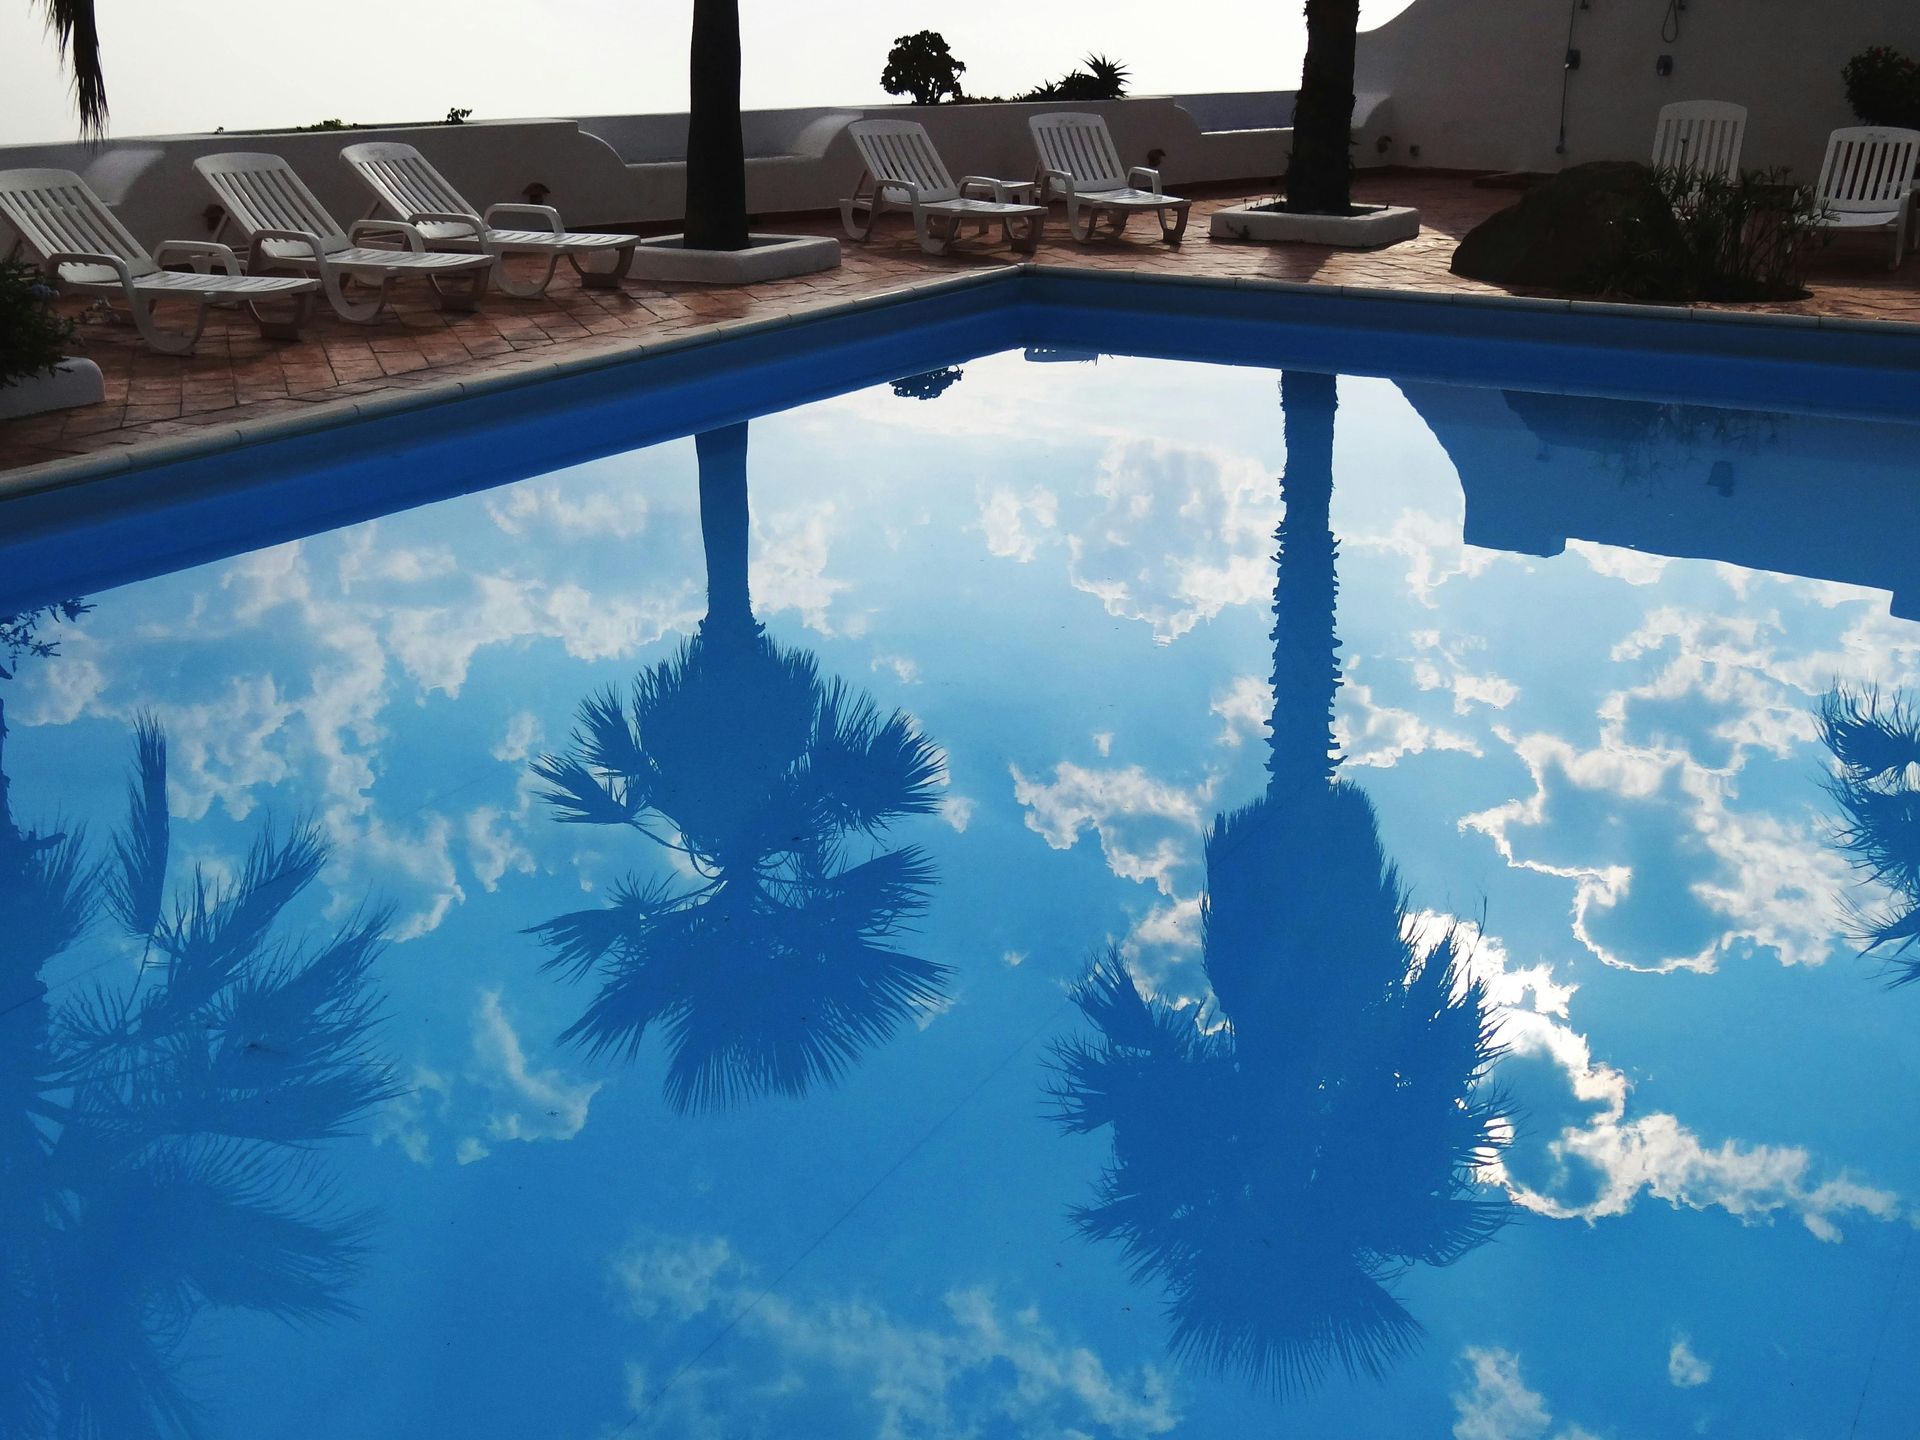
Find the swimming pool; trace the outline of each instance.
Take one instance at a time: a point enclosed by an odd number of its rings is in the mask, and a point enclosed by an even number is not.
[[[1909,372],[1877,365],[1869,337],[1784,368],[1729,331],[1704,361],[1638,351],[1632,325],[1576,351],[1493,311],[1439,329],[1257,330],[1245,295],[1150,319],[1059,299],[1044,328],[955,291],[917,321],[682,374],[642,395],[611,371],[545,397],[479,396],[458,423],[411,416],[199,462],[200,487],[127,476],[145,532],[54,494],[11,530],[4,610],[85,599],[9,633],[0,895],[14,957],[4,976],[2,1429],[94,1414],[109,1434],[579,1436],[1578,1436],[1905,1434],[1919,1406],[1920,1279],[1912,1263],[1920,1029],[1853,933],[1884,904],[1850,864],[1820,713],[1832,690],[1886,708],[1920,665]]]

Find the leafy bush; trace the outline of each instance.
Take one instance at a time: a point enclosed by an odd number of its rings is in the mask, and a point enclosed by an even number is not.
[[[74,329],[72,322],[59,316],[51,306],[55,293],[33,266],[21,262],[0,260],[0,388],[53,370],[64,357]]]
[[[910,95],[914,104],[931,105],[948,96],[957,101],[963,97],[959,77],[966,69],[965,64],[954,57],[946,41],[936,32],[925,30],[912,35],[899,37],[889,53],[881,79],[882,88],[890,95]]]
[[[1888,127],[1920,128],[1920,64],[1888,46],[1874,46],[1850,58],[1843,70],[1847,99],[1855,115],[1863,124]]]
[[[450,107],[444,122],[449,125],[458,125],[466,123],[473,112],[471,108]]]
[[[299,132],[310,132],[338,131],[358,128],[357,122],[346,122],[338,118],[330,118],[307,126],[293,127]]]
[[[1674,208],[1682,239],[1679,255],[1660,259],[1660,273],[1619,279],[1638,279],[1641,292],[1656,298],[1738,301],[1790,298],[1802,293],[1802,274],[1810,243],[1825,234],[1814,227],[1822,212],[1809,188],[1785,184],[1780,170],[1751,171],[1731,180],[1685,168],[1656,170],[1655,182]]]
[[[1124,97],[1129,76],[1128,68],[1101,55],[1088,55],[1082,63],[1085,68],[1072,71],[1046,88],[1051,93],[1043,94],[1035,93],[1031,98],[1078,102],[1116,100]]]

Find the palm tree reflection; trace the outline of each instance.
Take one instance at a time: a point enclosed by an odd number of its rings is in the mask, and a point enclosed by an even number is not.
[[[347,1292],[365,1252],[370,1217],[339,1202],[316,1142],[336,1137],[396,1091],[389,1070],[370,1049],[378,1002],[367,982],[386,916],[365,912],[314,949],[279,934],[281,915],[319,873],[329,849],[310,826],[256,838],[239,879],[224,883],[199,872],[169,901],[165,735],[150,719],[139,723],[128,822],[107,863],[94,862],[78,827],[40,829],[16,819],[5,773],[5,697],[0,695],[0,1434],[29,1436],[172,1437],[199,1433],[198,1410],[176,1371],[192,1322],[207,1307],[253,1311],[294,1322],[348,1314]],[[78,949],[100,911],[144,957],[130,985],[80,983],[112,958],[78,970]],[[85,612],[79,604],[0,618],[0,678],[24,657],[54,653],[42,626]]]
[[[1339,681],[1334,540],[1329,521],[1335,400],[1333,377],[1289,372],[1282,381],[1287,457],[1274,610],[1274,699],[1266,794],[1216,821],[1207,841],[1202,960],[1218,1011],[1211,1019],[1145,995],[1114,950],[1095,963],[1075,995],[1093,1034],[1055,1045],[1057,1119],[1071,1133],[1111,1127],[1113,1150],[1094,1202],[1074,1212],[1083,1234],[1120,1243],[1136,1276],[1163,1288],[1176,1356],[1295,1395],[1335,1370],[1376,1376],[1416,1342],[1421,1328],[1388,1287],[1413,1264],[1447,1265],[1488,1240],[1507,1218],[1505,1203],[1477,1198],[1474,1177],[1509,1130],[1500,1099],[1482,1083],[1496,1055],[1484,986],[1463,975],[1463,954],[1450,933],[1426,954],[1411,932],[1402,883],[1383,850],[1367,794],[1338,776],[1332,705]]]
[[[1920,981],[1920,788],[1914,778],[1920,771],[1920,714],[1904,693],[1884,699],[1875,688],[1835,686],[1822,701],[1818,721],[1822,739],[1837,763],[1827,783],[1842,820],[1835,840],[1865,884],[1885,890],[1888,899],[1876,907],[1862,902],[1851,906],[1853,938],[1865,954],[1886,960],[1889,982],[1896,987]]]
[[[675,656],[640,673],[628,698],[610,690],[585,701],[568,755],[541,757],[535,767],[562,822],[628,826],[671,854],[671,876],[624,881],[607,907],[562,915],[533,929],[550,950],[547,967],[598,980],[599,990],[565,1038],[634,1056],[650,1026],[665,1030],[669,1057],[665,1094],[675,1109],[721,1108],[768,1092],[796,1096],[835,1079],[904,1021],[943,1000],[947,968],[894,948],[893,937],[924,907],[934,871],[919,848],[880,849],[879,838],[895,819],[934,812],[943,770],[941,755],[902,711],[888,715],[840,680],[822,677],[812,654],[775,645],[752,616],[748,579],[747,425],[698,435],[702,534],[708,573],[708,614]]]

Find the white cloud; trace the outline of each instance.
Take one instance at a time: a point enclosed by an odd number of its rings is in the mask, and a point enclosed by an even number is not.
[[[500,811],[493,807],[483,806],[469,812],[464,826],[469,863],[482,886],[488,893],[496,890],[500,880],[509,869],[521,874],[533,874],[536,868],[535,856],[517,841]]]
[[[1433,751],[1450,751],[1479,756],[1481,749],[1470,737],[1429,724],[1409,711],[1375,703],[1372,688],[1349,675],[1338,692],[1338,708],[1334,728],[1335,740],[1345,755],[1345,765],[1354,768],[1388,768],[1407,756]]]
[[[851,587],[850,582],[826,576],[831,528],[837,510],[833,503],[824,501],[767,515],[755,514],[750,583],[756,610],[763,618],[789,609],[799,612],[804,625],[828,637],[836,633],[828,613],[838,598]],[[862,628],[858,623],[843,622],[839,628],[843,633],[854,634]]]
[[[1596,574],[1621,580],[1630,585],[1643,586],[1657,583],[1670,563],[1668,558],[1636,550],[1570,538],[1566,543],[1567,552],[1581,557]]]
[[[919,668],[916,662],[906,656],[892,655],[876,655],[870,663],[870,669],[877,672],[883,669],[889,670],[900,683],[909,685],[919,683]]]
[[[1211,713],[1220,716],[1224,722],[1218,743],[1236,748],[1246,739],[1263,737],[1267,731],[1273,706],[1272,688],[1269,681],[1259,676],[1237,676],[1225,691],[1215,694],[1210,703]]]
[[[957,833],[965,833],[977,808],[977,803],[973,799],[949,791],[940,801],[940,817]]]
[[[1026,563],[1035,558],[1041,538],[1037,532],[1052,531],[1058,523],[1058,498],[1052,491],[1036,486],[1024,497],[1005,487],[994,488],[981,502],[979,523],[991,555]]]
[[[547,481],[520,483],[488,497],[485,508],[497,527],[509,535],[519,536],[536,527],[569,539],[588,538],[632,539],[645,531],[649,510],[645,490],[637,483],[619,483],[607,489],[588,491],[575,484]]]
[[[1498,1347],[1467,1347],[1459,1358],[1466,1371],[1466,1385],[1451,1394],[1457,1417],[1451,1432],[1455,1440],[1547,1440],[1553,1421],[1542,1395],[1527,1386],[1521,1375],[1519,1355]],[[1591,1433],[1576,1424],[1552,1432],[1552,1440],[1595,1440]]]
[[[1532,1063],[1547,1067],[1549,1090],[1518,1095],[1538,1131],[1481,1172],[1481,1179],[1505,1187],[1517,1205],[1544,1217],[1592,1222],[1628,1214],[1643,1194],[1692,1210],[1719,1209],[1746,1224],[1765,1224],[1782,1213],[1796,1218],[1819,1240],[1840,1240],[1840,1219],[1898,1219],[1902,1209],[1894,1193],[1857,1182],[1844,1173],[1816,1180],[1813,1156],[1803,1147],[1726,1140],[1713,1145],[1671,1113],[1630,1114],[1632,1086],[1624,1072],[1595,1057],[1588,1037],[1573,1028],[1568,1014],[1578,986],[1556,981],[1549,965],[1515,966],[1502,944],[1467,921],[1423,911],[1412,923],[1429,944],[1451,926],[1471,956],[1466,972],[1486,983],[1497,1012],[1496,1040],[1507,1050],[1496,1073],[1511,1085]]]
[[[520,710],[510,716],[504,738],[490,750],[491,756],[505,763],[516,765],[524,764],[537,752],[543,740],[541,723],[531,711]]]
[[[1026,824],[1056,849],[1071,849],[1085,827],[1094,828],[1110,870],[1123,878],[1155,884],[1164,894],[1172,894],[1174,871],[1195,861],[1194,839],[1203,830],[1213,788],[1212,779],[1188,790],[1155,779],[1137,765],[1116,769],[1092,769],[1061,761],[1050,783],[1026,777],[1017,766],[1010,767],[1016,801],[1027,809]]]
[[[1230,606],[1264,600],[1273,593],[1272,534],[1281,510],[1276,479],[1253,458],[1212,447],[1176,444],[1160,439],[1115,440],[1104,453],[1092,489],[1100,511],[1067,520],[1070,579],[1076,588],[1099,599],[1110,616],[1146,622],[1160,641],[1171,641]]]
[[[957,1287],[946,1292],[936,1315],[916,1322],[858,1295],[798,1299],[764,1286],[724,1238],[704,1237],[676,1242],[649,1236],[615,1259],[613,1275],[634,1316],[658,1326],[698,1320],[733,1326],[728,1353],[742,1356],[737,1366],[686,1379],[630,1369],[629,1390],[641,1434],[736,1434],[745,1425],[790,1430],[787,1407],[805,1403],[815,1422],[823,1399],[835,1404],[837,1433],[883,1440],[958,1440],[1007,1430],[1056,1440],[1099,1433],[1121,1440],[1148,1440],[1172,1431],[1180,1421],[1169,1378],[1152,1365],[1126,1375],[1111,1372],[1093,1351],[1060,1335],[1032,1306],[1006,1307],[985,1287]],[[788,1386],[778,1376],[806,1376],[805,1386]]]
[[[1693,1388],[1707,1384],[1712,1376],[1712,1365],[1692,1352],[1689,1337],[1683,1334],[1675,1338],[1671,1347],[1668,1360],[1668,1374],[1671,1384],[1679,1388]]]
[[[488,1091],[489,1101],[483,1127],[486,1137],[496,1141],[570,1140],[586,1125],[591,1099],[601,1087],[601,1082],[570,1082],[558,1068],[535,1068],[528,1060],[518,1036],[502,1006],[499,989],[482,990],[473,1024],[472,1047],[475,1080]]]
[[[1500,558],[1500,552],[1466,545],[1461,538],[1461,520],[1418,510],[1404,510],[1385,533],[1349,532],[1343,541],[1347,549],[1359,551],[1371,550],[1398,555],[1406,561],[1406,584],[1418,603],[1429,609],[1436,605],[1436,592],[1450,579],[1476,577]]]

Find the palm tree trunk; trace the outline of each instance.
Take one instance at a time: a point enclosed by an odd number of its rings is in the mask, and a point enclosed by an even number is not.
[[[694,0],[690,52],[690,99],[686,173],[685,247],[694,249],[737,250],[748,248],[744,143],[740,110],[741,45],[738,0]]]
[[[1308,41],[1301,85],[1296,102],[1292,154],[1287,180],[1288,207],[1293,210],[1332,214],[1344,213],[1350,207],[1350,148],[1359,0],[1305,0]]]
[[[701,633],[719,638],[737,639],[752,634],[755,628],[749,586],[749,505],[747,467],[749,425],[743,422],[698,434],[695,438],[699,470],[700,518],[708,581],[708,611]]]
[[[1281,488],[1286,511],[1275,533],[1278,570],[1274,595],[1273,672],[1274,707],[1270,722],[1269,797],[1290,796],[1328,785],[1338,765],[1333,729],[1334,698],[1340,681],[1339,643],[1335,628],[1337,546],[1330,525],[1337,382],[1329,373],[1285,372],[1280,383],[1287,456]]]

